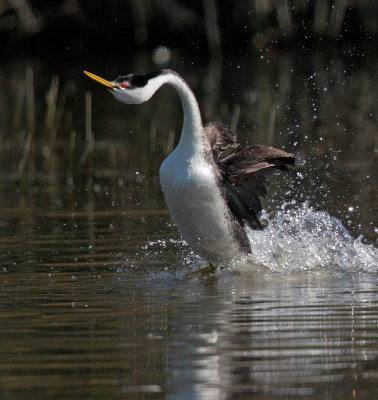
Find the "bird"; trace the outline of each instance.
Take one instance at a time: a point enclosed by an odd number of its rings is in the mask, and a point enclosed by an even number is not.
[[[253,230],[262,230],[264,225],[260,217],[262,206],[261,198],[266,197],[270,177],[278,170],[285,171],[296,168],[294,156],[282,150],[262,145],[249,145],[243,148],[238,149],[237,136],[222,122],[211,122],[203,126],[199,105],[193,92],[181,75],[169,68],[158,71],[145,74],[127,74],[110,81],[87,71],[83,71],[88,77],[105,86],[118,101],[128,104],[140,104],[147,101],[165,84],[172,86],[180,97],[183,110],[183,123],[179,143],[161,164],[159,171],[160,182],[170,214],[183,238],[196,254],[212,265],[227,264],[253,252],[248,238],[247,227]],[[235,151],[223,158],[224,151]]]

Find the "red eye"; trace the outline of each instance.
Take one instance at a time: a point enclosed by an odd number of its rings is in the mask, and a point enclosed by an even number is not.
[[[122,82],[120,86],[123,88],[126,88],[127,84],[124,82]]]

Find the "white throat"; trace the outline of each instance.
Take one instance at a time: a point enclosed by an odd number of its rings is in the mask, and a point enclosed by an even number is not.
[[[183,124],[180,141],[179,140],[178,148],[183,147],[189,150],[190,149],[194,152],[200,152],[204,148],[203,133],[203,128],[201,116],[197,101],[191,89],[186,83],[178,74],[169,71],[153,79],[151,79],[147,86],[151,86],[150,90],[154,92],[164,84],[169,84],[175,88],[180,97],[183,110]]]

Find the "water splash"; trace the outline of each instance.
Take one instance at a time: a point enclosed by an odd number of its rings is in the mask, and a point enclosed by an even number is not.
[[[378,272],[378,249],[371,245],[362,244],[362,235],[355,240],[348,232],[339,219],[331,216],[326,211],[316,211],[306,202],[299,207],[294,208],[289,204],[284,204],[279,212],[269,215],[265,213],[264,217],[269,221],[268,227],[262,231],[247,231],[253,251],[253,255],[247,260],[257,265],[267,266],[271,271],[287,271],[319,269],[338,269],[352,271]],[[232,269],[247,269],[246,263],[235,262]]]
[[[310,207],[308,201],[299,206],[291,203],[283,204],[280,211],[269,214],[264,211],[262,218],[268,220],[268,226],[262,231],[247,230],[252,250],[252,255],[236,260],[230,265],[222,265],[218,267],[217,273],[233,272],[250,273],[259,271],[268,272],[327,271],[378,272],[378,249],[373,246],[362,243],[362,236],[355,239],[351,236],[340,220],[323,211],[317,211]],[[171,280],[182,279],[190,276],[197,277],[196,272],[203,271],[209,264],[197,256],[182,239],[158,239],[146,243],[137,254],[135,260],[127,262],[128,268],[145,270],[147,266],[149,278]],[[123,261],[122,269],[126,266]]]

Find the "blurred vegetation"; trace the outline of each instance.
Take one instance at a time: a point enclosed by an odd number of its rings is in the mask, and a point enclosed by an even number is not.
[[[282,185],[274,185],[275,191],[270,194],[270,200],[280,205],[284,198],[300,202],[311,199],[311,204],[318,208],[327,210],[346,221],[355,223],[357,232],[361,231],[361,221],[366,221],[365,234],[372,236],[376,215],[378,138],[376,109],[377,101],[376,61],[369,59],[358,65],[354,59],[340,58],[337,52],[324,54],[320,51],[305,53],[268,51],[263,49],[258,58],[223,56],[224,72],[213,74],[220,62],[211,60],[207,64],[197,58],[195,67],[186,61],[182,66],[181,56],[176,60],[174,51],[169,66],[180,71],[190,84],[197,96],[205,123],[211,120],[220,120],[232,127],[237,133],[241,144],[265,144],[284,149],[295,154],[301,167],[301,175],[288,191],[288,176],[280,177]],[[2,71],[7,78],[0,87],[0,100],[3,106],[0,110],[0,184],[5,185],[15,184],[30,194],[37,188],[64,186],[68,191],[83,184],[93,187],[110,187],[113,194],[120,192],[130,185],[141,185],[147,197],[152,184],[158,182],[158,170],[162,161],[172,150],[179,138],[182,121],[180,102],[172,89],[165,87],[149,102],[141,106],[128,106],[116,101],[99,86],[85,78],[79,64],[63,65],[57,76],[50,73],[50,65],[38,61],[22,71],[22,64],[12,63]],[[111,64],[111,70],[128,72],[154,68],[150,52],[140,52],[126,65]],[[97,69],[104,70],[108,69],[107,61],[89,61]],[[347,215],[350,204],[355,208],[353,215]]]
[[[77,53],[87,50],[123,51],[143,46],[153,48],[161,44],[171,47],[181,47],[181,49],[206,51],[205,43],[214,54],[222,50],[239,51],[241,47],[265,47],[273,44],[279,46],[305,46],[310,47],[321,41],[359,45],[366,42],[373,43],[378,33],[377,5],[376,0],[240,0],[236,1],[198,0],[112,0],[104,1],[60,0],[48,2],[44,0],[1,0],[0,5],[0,46],[9,51],[26,46],[31,51],[57,51],[68,47]]]
[[[0,0],[0,46],[3,55],[0,67],[0,180],[6,198],[6,185],[17,185],[28,196],[39,187],[65,187],[69,191],[84,182],[89,188],[111,187],[113,194],[132,184],[142,185],[147,196],[151,184],[156,183],[160,163],[177,142],[181,126],[181,107],[173,90],[164,88],[148,103],[137,108],[119,103],[81,74],[84,68],[109,78],[129,72],[145,72],[167,66],[180,72],[188,81],[199,101],[204,121],[221,120],[237,131],[241,143],[258,143],[276,146],[295,153],[305,178],[286,194],[287,182],[275,195],[280,205],[284,196],[302,201],[311,198],[313,204],[355,224],[366,223],[365,234],[373,236],[371,222],[376,220],[378,134],[377,129],[377,34],[376,1],[330,0],[303,1],[243,0],[234,1],[134,0],[85,1],[73,0],[47,1]],[[153,54],[161,45],[170,51],[166,63],[155,62]],[[348,216],[346,211],[351,203],[360,210]]]

